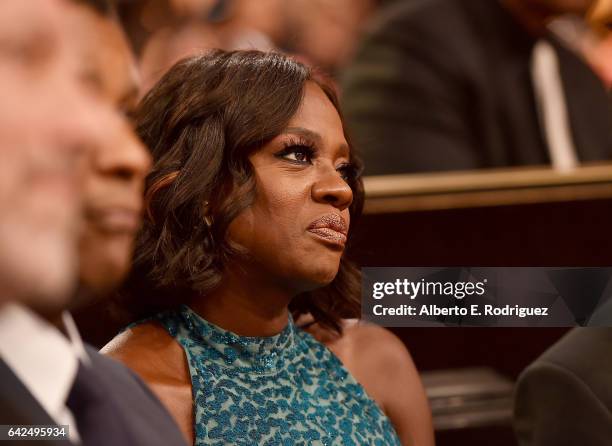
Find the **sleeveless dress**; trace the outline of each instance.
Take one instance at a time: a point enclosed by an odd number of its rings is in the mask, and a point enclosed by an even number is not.
[[[189,366],[194,404],[194,421],[195,445],[231,445],[244,446],[273,445],[294,446],[298,445],[391,446],[401,445],[396,432],[377,404],[370,398],[333,353],[307,333],[295,326],[290,316],[288,326],[280,333],[270,337],[247,337],[234,334],[206,321],[184,304],[178,309],[158,314],[155,318],[184,349]]]

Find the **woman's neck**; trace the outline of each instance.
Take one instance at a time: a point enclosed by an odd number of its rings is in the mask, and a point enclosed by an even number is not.
[[[190,302],[190,307],[203,318],[215,325],[242,336],[272,336],[278,334],[288,325],[288,306],[293,294],[276,285],[256,280],[234,277],[227,277],[218,288],[204,296],[195,299]]]

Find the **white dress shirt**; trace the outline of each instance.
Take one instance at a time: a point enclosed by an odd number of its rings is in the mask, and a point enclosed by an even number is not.
[[[554,48],[547,40],[539,40],[535,45],[532,53],[531,74],[537,108],[544,138],[547,144],[551,161],[552,167],[560,172],[568,172],[578,167],[578,160],[572,134],[563,84],[560,73],[558,57]]]
[[[80,361],[90,365],[90,360],[85,350],[74,321],[68,311],[61,314],[67,337],[54,326],[27,308],[17,304],[10,303],[0,307],[0,356],[54,421],[61,425],[69,425],[69,437],[74,442],[79,442],[79,437],[73,415],[66,405],[66,402],[75,379]]]

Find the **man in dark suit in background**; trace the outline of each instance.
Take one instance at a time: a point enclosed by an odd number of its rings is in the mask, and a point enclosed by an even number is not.
[[[89,81],[99,82],[97,77],[83,79],[83,57],[74,45],[77,35],[70,33],[78,10],[62,0],[4,0],[0,5],[0,89],[3,100],[0,104],[0,295],[0,424],[45,425],[70,425],[69,438],[55,441],[50,444],[119,445],[185,445],[182,435],[166,410],[137,376],[120,364],[83,345],[69,313],[65,310],[71,303],[72,285],[76,282],[78,259],[79,224],[82,219],[82,178],[88,175],[91,155],[120,142],[127,125],[105,95],[84,86]]]
[[[365,158],[366,174],[382,174],[528,165],[552,164],[561,169],[573,167],[580,162],[612,159],[612,105],[601,82],[578,56],[558,43],[547,31],[549,21],[564,13],[584,14],[593,2],[588,0],[413,0],[394,4],[380,16],[358,51],[344,78],[343,103],[350,129]]]
[[[606,446],[612,443],[612,328],[576,328],[567,334],[524,371],[519,378],[515,393],[515,431],[520,446]]]

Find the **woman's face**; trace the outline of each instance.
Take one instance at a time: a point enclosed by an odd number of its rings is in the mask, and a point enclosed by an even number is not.
[[[144,180],[150,166],[150,156],[147,149],[136,135],[123,113],[132,109],[138,94],[138,80],[136,76],[136,66],[127,41],[117,23],[95,12],[92,8],[81,6],[74,20],[79,23],[75,30],[80,58],[80,74],[83,84],[104,102],[112,106],[112,112],[101,126],[107,136],[107,144],[91,147],[83,189],[85,220],[79,246],[80,262],[80,282],[90,291],[99,296],[103,296],[118,285],[130,269],[134,240],[141,223]]]
[[[285,130],[260,150],[250,156],[256,179],[256,197],[254,203],[237,217],[230,226],[229,233],[231,240],[245,247],[250,256],[249,271],[273,281],[294,294],[323,286],[331,282],[337,274],[350,223],[349,207],[353,198],[352,192],[345,179],[351,168],[349,148],[344,136],[342,123],[336,109],[319,86],[312,82],[307,82],[303,102]]]

